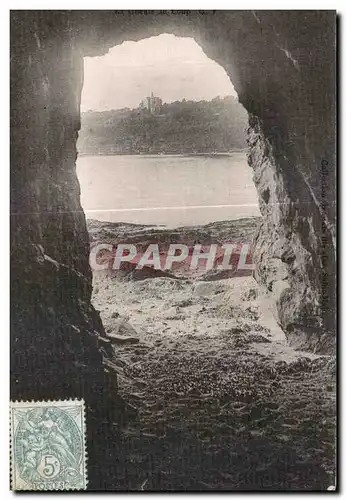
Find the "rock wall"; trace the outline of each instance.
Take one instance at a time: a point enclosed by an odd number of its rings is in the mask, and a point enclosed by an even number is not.
[[[80,98],[83,81],[83,55],[102,55],[112,46],[125,40],[136,40],[165,32],[194,37],[209,57],[220,63],[232,79],[240,100],[249,113],[249,163],[253,167],[263,218],[255,243],[256,279],[274,293],[277,302],[278,318],[289,338],[295,345],[321,350],[330,348],[335,335],[335,104],[333,95],[335,82],[335,14],[331,12],[239,12],[148,13],[144,15],[125,12],[81,11],[13,11],[11,15],[11,390],[12,399],[85,397],[90,409],[89,414],[116,407],[116,378],[103,370],[103,358],[111,355],[99,317],[91,305],[91,275],[88,263],[89,244],[75,169],[76,143],[80,126]],[[99,416],[88,425],[91,447],[98,432]],[[95,403],[108,397],[112,398],[113,406]],[[91,487],[100,487],[100,474]],[[90,453],[96,462],[97,453]]]
[[[11,229],[12,359],[12,387],[15,398],[54,398],[63,392],[83,396],[85,379],[89,380],[88,392],[98,391],[103,387],[102,352],[102,323],[91,305],[91,273],[88,263],[89,244],[84,215],[80,203],[80,191],[75,169],[77,133],[80,126],[79,111],[80,97],[83,79],[82,57],[73,50],[70,40],[59,26],[44,22],[44,14],[26,13],[24,23],[22,14],[13,14],[11,36],[12,42],[11,65]]]

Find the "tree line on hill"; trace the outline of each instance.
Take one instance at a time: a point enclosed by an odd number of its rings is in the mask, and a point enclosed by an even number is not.
[[[94,111],[89,111],[82,113],[78,145],[79,154],[90,155],[131,154],[187,154],[210,153],[224,153],[245,148],[246,144],[247,113],[241,104],[233,96],[222,98],[218,97],[210,101],[189,101],[185,100],[168,103],[164,103],[158,113],[152,114],[146,109],[125,109],[98,112]]]

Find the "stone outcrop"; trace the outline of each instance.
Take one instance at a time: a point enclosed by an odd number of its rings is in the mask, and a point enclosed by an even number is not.
[[[76,143],[80,126],[80,98],[83,81],[83,56],[102,55],[111,47],[126,40],[137,40],[165,32],[195,38],[207,55],[222,65],[234,84],[241,102],[249,113],[249,161],[253,169],[263,217],[255,242],[256,279],[275,294],[279,322],[294,345],[327,350],[335,338],[335,60],[335,13],[326,11],[220,12],[152,12],[141,15],[125,12],[87,11],[13,11],[11,15],[11,277],[11,399],[56,399],[70,397],[85,397],[89,410],[89,442],[93,448],[91,468],[95,473],[90,487],[106,487],[107,478],[113,482],[115,474],[109,461],[103,471],[98,469],[103,462],[100,453],[112,454],[108,447],[95,450],[95,436],[108,436],[105,432],[98,434],[100,422],[109,422],[112,416],[92,418],[102,408],[114,408],[95,401],[109,397],[116,402],[116,378],[104,370],[103,358],[110,355],[101,322],[91,303],[91,274],[88,263],[89,243],[75,169]]]

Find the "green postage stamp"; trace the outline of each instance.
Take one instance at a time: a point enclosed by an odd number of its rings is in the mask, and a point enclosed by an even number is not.
[[[66,400],[64,401],[17,402],[11,402],[11,485],[13,490],[41,490],[45,491],[64,490],[86,490],[87,481],[85,437],[84,400]]]

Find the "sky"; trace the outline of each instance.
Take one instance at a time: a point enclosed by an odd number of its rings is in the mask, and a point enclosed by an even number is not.
[[[193,100],[210,100],[217,96],[223,97],[229,95],[237,96],[234,88],[224,69],[220,65],[208,58],[199,45],[191,38],[179,37],[169,34],[163,34],[158,36],[145,39],[135,42],[128,41],[111,48],[107,54],[99,57],[84,57],[84,82],[81,105],[82,111],[92,110],[101,111],[127,107],[136,108],[144,97],[153,93],[167,103],[182,99]]]

